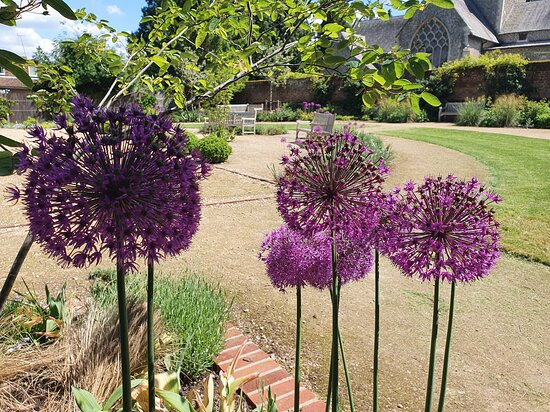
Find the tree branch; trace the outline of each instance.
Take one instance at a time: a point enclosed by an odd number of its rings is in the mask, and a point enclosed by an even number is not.
[[[192,104],[196,101],[211,98],[230,85],[250,74],[256,71],[269,67],[286,66],[284,63],[260,67],[262,63],[267,61],[277,55],[293,47],[297,44],[297,40],[293,42],[284,44],[279,48],[273,52],[259,60],[251,66],[251,70],[242,71],[230,79],[222,83],[211,90],[201,95],[196,96],[186,101],[185,105],[186,107]],[[172,112],[178,108],[172,107],[166,112]]]
[[[113,102],[117,99],[133,85],[151,66],[151,65],[155,63],[151,60],[144,66],[131,81],[120,90],[114,97],[110,99],[106,105],[107,108],[110,107]],[[170,45],[176,41],[185,34],[185,32],[192,26],[188,26],[183,28],[180,32],[164,45],[155,55],[161,55]]]

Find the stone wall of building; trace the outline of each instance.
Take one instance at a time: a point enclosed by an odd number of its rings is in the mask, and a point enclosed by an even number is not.
[[[469,30],[463,20],[455,10],[444,9],[434,6],[428,6],[423,12],[414,14],[414,17],[406,22],[398,35],[398,44],[404,48],[411,48],[411,43],[417,31],[421,29],[425,23],[430,24],[430,19],[436,19],[444,25],[449,35],[449,47],[448,60],[454,60],[462,57],[464,48],[467,46],[467,34]]]

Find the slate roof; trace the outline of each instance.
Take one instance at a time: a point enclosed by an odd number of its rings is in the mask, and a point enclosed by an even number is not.
[[[550,1],[532,1],[528,2],[516,3],[511,6],[511,10],[507,12],[501,28],[501,34],[510,33],[543,30],[550,30]]]
[[[357,34],[364,36],[367,43],[371,45],[377,45],[386,51],[391,49],[393,45],[398,45],[398,41],[397,37],[401,29],[406,22],[402,17],[398,16],[396,17],[391,17],[389,20],[385,21],[377,19],[369,20],[364,20],[360,22],[357,30]]]
[[[454,0],[455,11],[457,12],[471,31],[472,35],[495,43],[499,43],[494,33],[489,28],[490,26],[484,17],[482,13],[478,10],[473,1],[469,0]]]

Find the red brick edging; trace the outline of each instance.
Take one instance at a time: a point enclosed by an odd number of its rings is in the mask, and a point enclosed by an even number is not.
[[[243,386],[242,391],[248,400],[256,406],[262,402],[261,386],[265,387],[264,402],[269,386],[274,395],[276,395],[278,412],[293,412],[294,396],[294,378],[266,353],[244,335],[235,326],[228,324],[225,336],[226,342],[225,347],[215,360],[218,367],[225,372],[243,345],[243,349],[236,364],[234,374],[235,378],[258,375]],[[325,412],[325,402],[319,400],[313,392],[302,386],[300,390],[300,412]]]

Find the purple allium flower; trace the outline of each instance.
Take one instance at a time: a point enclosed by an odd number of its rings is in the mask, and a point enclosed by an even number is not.
[[[284,171],[278,182],[277,197],[278,209],[286,223],[293,229],[309,235],[320,232],[342,231],[351,230],[361,222],[371,222],[375,211],[378,207],[387,168],[379,168],[382,159],[372,159],[372,152],[356,137],[348,133],[320,137],[316,136],[304,142],[304,151],[295,150],[291,151],[290,159],[284,164]]]
[[[29,133],[36,139],[36,157],[27,150],[20,154],[21,171],[27,171],[25,185],[21,195],[34,239],[51,255],[57,258],[61,264],[79,267],[99,262],[105,253],[128,269],[134,269],[137,257],[157,261],[160,257],[176,254],[189,246],[200,220],[200,199],[198,182],[209,169],[196,154],[188,154],[186,133],[179,129],[173,130],[171,122],[163,116],[147,116],[138,107],[113,110],[102,110],[94,108],[90,100],[78,97],[73,102],[72,115],[75,125],[68,125],[65,116],[57,116],[56,123],[65,130],[67,137],[52,136],[48,138],[42,128],[37,127]],[[12,190],[10,195],[15,198],[16,191]]]
[[[398,247],[389,254],[391,260],[408,276],[418,275],[423,281],[438,278],[443,280],[469,282],[487,275],[500,255],[499,248],[499,225],[494,218],[494,211],[490,205],[501,198],[493,194],[487,193],[475,178],[469,181],[462,181],[451,175],[444,178],[425,178],[424,183],[418,186],[411,182],[406,183],[403,191],[396,191],[395,195],[398,199],[390,219],[395,241]]]
[[[265,236],[259,257],[266,265],[268,274],[273,285],[283,291],[290,287],[310,285],[320,289],[329,288],[332,283],[331,254],[331,237],[321,232],[309,237],[305,237],[298,232],[292,230],[287,225],[283,225]],[[338,265],[338,272],[341,284],[361,279],[366,276],[372,267],[373,261],[372,247],[367,242],[363,236],[339,236]]]

